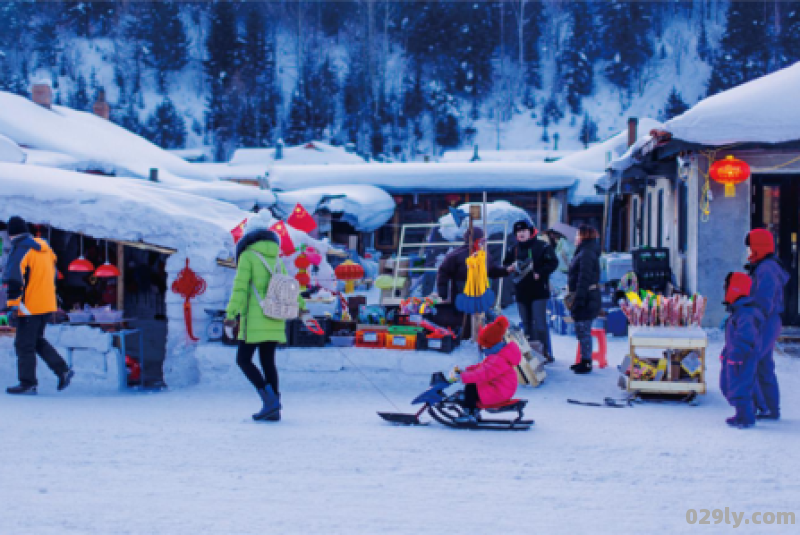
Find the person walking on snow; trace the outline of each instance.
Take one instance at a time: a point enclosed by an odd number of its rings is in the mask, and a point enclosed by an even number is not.
[[[576,251],[570,266],[568,278],[569,292],[574,293],[574,303],[570,310],[571,315],[575,323],[576,337],[579,343],[581,359],[579,363],[575,364],[569,368],[577,374],[584,374],[592,372],[592,341],[591,330],[593,321],[597,318],[601,308],[601,297],[599,289],[600,270],[599,259],[600,253],[599,236],[597,230],[587,225],[580,225],[576,242]]]
[[[527,261],[532,263],[532,269],[520,279],[515,282],[515,290],[517,304],[524,331],[529,340],[536,340],[542,343],[546,363],[554,362],[547,320],[547,303],[550,297],[549,278],[558,267],[558,260],[552,247],[546,242],[537,238],[537,232],[534,226],[526,220],[519,220],[512,226],[518,244],[508,249],[504,263],[510,273],[519,272]]]
[[[761,310],[766,320],[764,328],[760,330],[761,341],[756,374],[756,387],[755,392],[759,405],[758,419],[776,420],[780,418],[780,397],[773,352],[782,328],[781,315],[784,311],[784,288],[789,279],[789,275],[775,255],[775,241],[771,232],[765,229],[754,229],[746,236],[745,243],[748,249],[748,264],[745,266],[753,281],[751,293],[755,303]]]
[[[765,323],[765,317],[751,294],[752,280],[747,274],[735,272],[728,274],[725,280],[725,303],[731,313],[725,326],[725,343],[721,357],[720,390],[736,411],[734,416],[725,420],[727,424],[734,427],[745,428],[752,427],[755,423],[755,414],[753,401],[756,372],[759,362],[762,341],[760,333]]]
[[[44,337],[47,321],[57,309],[57,303],[55,283],[57,275],[56,257],[46,240],[32,237],[24,220],[17,216],[9,218],[8,233],[12,246],[3,275],[3,284],[7,286],[7,305],[16,324],[15,348],[17,353],[19,385],[7,389],[8,394],[22,394],[33,395],[37,394],[36,355],[41,357],[58,378],[57,390],[61,391],[68,387],[74,374],[62,357]]]
[[[279,421],[281,411],[279,380],[275,359],[277,344],[286,342],[286,325],[284,320],[265,317],[253,287],[257,288],[261,296],[266,296],[272,274],[277,269],[282,269],[279,253],[280,238],[275,232],[262,228],[248,229],[236,246],[237,268],[231,296],[227,307],[225,326],[234,327],[239,316],[239,342],[237,354],[237,364],[256,389],[263,403],[262,409],[253,415],[253,420]],[[263,373],[253,364],[253,356],[257,349]],[[304,308],[303,298],[298,297],[300,308]],[[262,258],[270,268],[265,267]]]
[[[478,342],[486,357],[481,363],[467,367],[462,373],[457,370],[455,379],[465,384],[463,405],[466,415],[455,418],[456,423],[475,423],[480,413],[479,404],[484,407],[503,403],[513,398],[518,385],[518,381],[515,367],[521,362],[522,354],[515,342],[507,343],[504,338],[510,323],[503,315],[479,331]]]

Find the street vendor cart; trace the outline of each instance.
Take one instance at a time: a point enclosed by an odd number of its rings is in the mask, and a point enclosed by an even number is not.
[[[646,394],[663,394],[682,395],[690,397],[706,393],[705,368],[705,357],[707,345],[707,336],[704,330],[696,326],[689,327],[643,326],[632,328],[629,333],[630,351],[628,365],[623,367],[623,372],[628,369],[627,391],[633,395]]]

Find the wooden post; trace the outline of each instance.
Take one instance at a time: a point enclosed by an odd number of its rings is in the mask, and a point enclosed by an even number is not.
[[[539,230],[543,229],[547,225],[543,225],[541,217],[542,217],[542,196],[541,191],[537,191],[537,219],[536,224]],[[549,191],[548,193],[548,203],[549,201]]]
[[[120,274],[117,280],[117,310],[120,311],[124,310],[125,300],[125,291],[124,282],[126,262],[125,264],[124,245],[118,242],[116,243],[117,251],[117,266]]]

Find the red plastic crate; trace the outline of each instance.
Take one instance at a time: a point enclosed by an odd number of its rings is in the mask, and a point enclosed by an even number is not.
[[[384,348],[386,344],[386,333],[379,331],[357,331],[355,343],[356,347],[377,348]]]

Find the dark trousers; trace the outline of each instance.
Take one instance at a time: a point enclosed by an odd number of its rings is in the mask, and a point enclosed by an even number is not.
[[[477,407],[477,404],[480,400],[476,384],[472,383],[465,385],[463,407],[468,410],[474,411]]]
[[[575,325],[576,337],[579,343],[580,349],[581,360],[591,363],[592,361],[592,354],[593,344],[591,332],[593,320],[587,320],[585,321],[575,321]]]
[[[24,386],[36,386],[38,382],[36,376],[36,355],[38,354],[55,374],[62,375],[68,371],[68,365],[55,349],[44,337],[45,330],[50,314],[19,316],[15,340],[15,345],[18,361],[18,376],[20,384]]]
[[[260,390],[265,388],[267,384],[271,385],[274,392],[278,395],[279,391],[278,373],[275,361],[275,353],[278,342],[264,342],[257,344],[248,344],[240,340],[237,353],[237,364],[254,387]],[[261,366],[263,370],[263,375],[253,363],[253,355],[258,348]]]
[[[517,301],[520,318],[523,325],[523,330],[530,341],[539,341],[542,345],[545,354],[552,356],[552,352],[549,329],[547,323],[547,299],[528,302]]]

